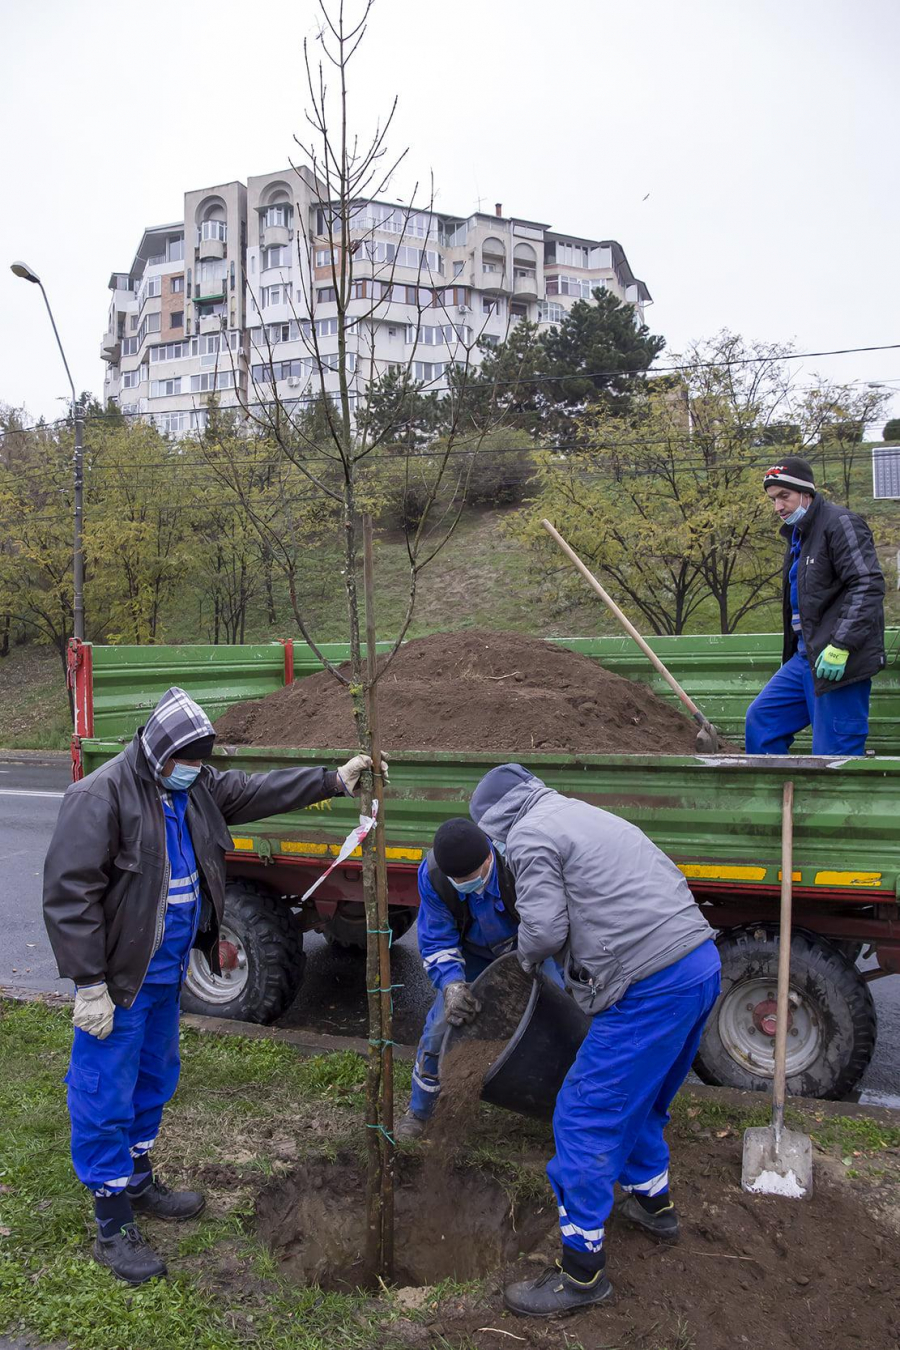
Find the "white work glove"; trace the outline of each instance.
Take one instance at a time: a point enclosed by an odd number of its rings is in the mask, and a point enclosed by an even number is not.
[[[113,1029],[115,1006],[109,995],[106,983],[102,982],[95,985],[77,988],[73,1018],[75,1026],[100,1040],[106,1039]]]
[[[358,790],[361,776],[364,771],[372,769],[373,762],[370,756],[363,754],[358,754],[337,769],[337,774],[346,795],[352,795]],[[384,781],[388,782],[388,767],[386,759],[382,756],[382,774]]]
[[[462,981],[454,981],[445,986],[443,991],[445,1020],[453,1026],[460,1026],[472,1022],[481,1010],[481,1004],[472,991],[471,985]]]

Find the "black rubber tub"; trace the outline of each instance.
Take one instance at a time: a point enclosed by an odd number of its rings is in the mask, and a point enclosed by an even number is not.
[[[590,1022],[567,993],[542,973],[533,977],[523,972],[514,952],[495,961],[476,980],[472,987],[483,1007],[472,1024],[448,1028],[441,1048],[441,1059],[451,1047],[469,1039],[506,1041],[505,1047],[486,1072],[481,1097],[485,1102],[543,1120],[551,1119],[558,1091],[587,1033]]]

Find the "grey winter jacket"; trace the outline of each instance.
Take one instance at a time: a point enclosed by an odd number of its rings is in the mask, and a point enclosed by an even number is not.
[[[595,1015],[619,1000],[631,985],[658,972],[705,943],[713,934],[679,870],[636,826],[580,800],[565,797],[532,776],[517,782],[492,804],[479,801],[479,790],[472,796],[471,815],[492,841],[506,844],[506,860],[514,874],[519,916],[518,953],[521,962],[532,968],[551,955],[564,962],[567,987],[586,1014]]]

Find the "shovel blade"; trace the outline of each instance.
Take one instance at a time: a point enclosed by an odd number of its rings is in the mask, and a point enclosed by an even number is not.
[[[742,1175],[742,1189],[752,1193],[784,1196],[790,1198],[810,1198],[813,1187],[812,1148],[809,1136],[800,1132],[782,1129],[778,1138],[774,1126],[746,1129],[744,1136]]]
[[[718,753],[720,746],[717,730],[711,723],[703,722],[696,736],[696,751],[701,754],[714,754]]]

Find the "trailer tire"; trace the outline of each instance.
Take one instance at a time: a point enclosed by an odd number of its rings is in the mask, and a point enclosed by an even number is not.
[[[363,905],[354,903],[341,906],[323,930],[333,950],[337,953],[352,956],[365,954],[367,926]],[[389,908],[389,923],[392,933],[392,942],[399,941],[411,927],[415,919],[415,912],[410,906],[398,906]]]
[[[793,930],[791,945],[791,1020],[787,1056],[787,1087],[790,1094],[814,1098],[841,1099],[858,1084],[872,1057],[876,1038],[876,1015],[871,993],[860,973],[832,943],[807,930]],[[707,1022],[694,1067],[703,1082],[768,1092],[772,1082],[774,1054],[773,1014],[778,962],[778,925],[757,925],[726,931],[716,940],[722,962],[722,992]]]
[[[302,982],[305,962],[302,933],[288,906],[269,890],[239,879],[227,882],[223,918],[220,930],[220,957],[224,968],[226,955],[236,962],[234,969],[219,976],[212,975],[207,960],[197,950],[193,950],[182,995],[182,1006],[185,1011],[202,1015],[266,1024],[273,1022],[286,1011],[296,996]]]

